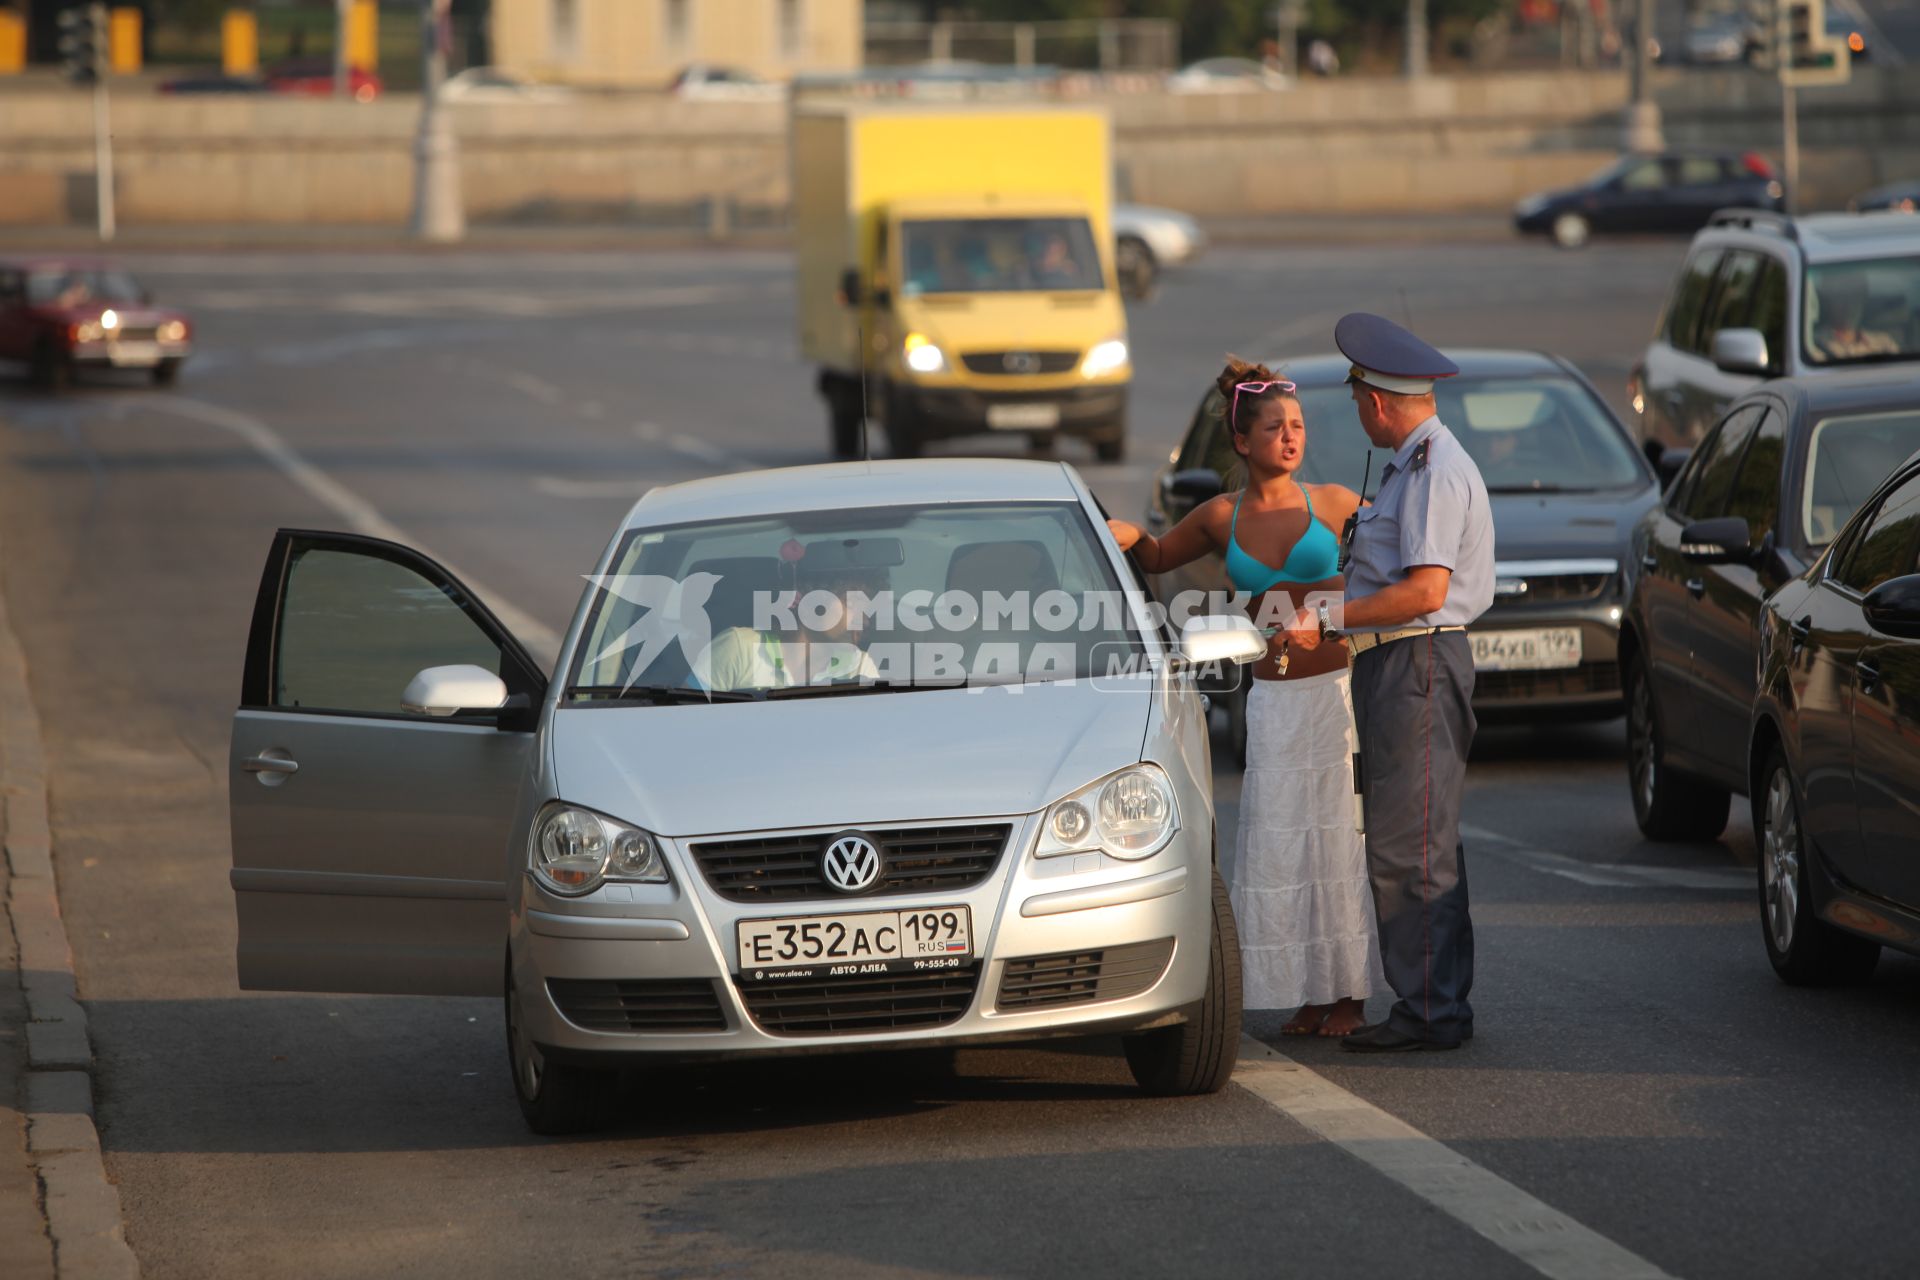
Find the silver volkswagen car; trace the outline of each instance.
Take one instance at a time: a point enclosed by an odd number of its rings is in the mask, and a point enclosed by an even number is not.
[[[1233,920],[1218,872],[1204,709],[1191,677],[1196,662],[1249,660],[1266,647],[1244,618],[1199,618],[1170,641],[1081,478],[1059,463],[942,460],[817,466],[709,479],[652,490],[628,513],[591,574],[551,674],[446,570],[409,548],[360,536],[286,530],[275,537],[256,602],[231,750],[231,816],[240,985],[252,989],[503,996],[512,1078],[527,1122],[538,1132],[580,1131],[614,1117],[618,1068],[644,1062],[1119,1032],[1134,1076],[1148,1093],[1191,1094],[1221,1089],[1237,1054],[1240,968]]]

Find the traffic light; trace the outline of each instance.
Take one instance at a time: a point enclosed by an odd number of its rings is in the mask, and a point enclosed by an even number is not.
[[[99,80],[103,74],[108,45],[108,15],[105,3],[90,3],[62,10],[58,19],[59,30],[58,45],[64,70],[69,80],[79,84],[90,84]]]
[[[1780,0],[1775,57],[1775,67],[1782,80],[1798,86],[1843,83],[1850,78],[1850,51],[1845,39],[1829,35],[1826,25],[1825,0]]]

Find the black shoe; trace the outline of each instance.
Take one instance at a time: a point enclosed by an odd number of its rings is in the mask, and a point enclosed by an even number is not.
[[[1380,1053],[1453,1050],[1460,1047],[1460,1042],[1437,1041],[1411,1036],[1399,1031],[1386,1022],[1366,1026],[1343,1038],[1342,1045],[1346,1050],[1363,1053]]]

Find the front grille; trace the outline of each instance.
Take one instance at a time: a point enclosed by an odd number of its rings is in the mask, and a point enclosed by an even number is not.
[[[1526,587],[1524,591],[1511,594],[1501,593],[1497,597],[1501,603],[1520,604],[1534,604],[1583,601],[1598,597],[1614,577],[1608,573],[1527,575],[1522,578]]]
[[[1555,670],[1480,671],[1475,674],[1475,700],[1500,701],[1520,701],[1616,692],[1621,690],[1619,664],[1608,661]]]
[[[157,328],[153,326],[124,326],[115,331],[116,340],[124,342],[151,342],[157,340]]]
[[[800,982],[771,979],[736,983],[753,1022],[772,1035],[841,1034],[934,1027],[957,1021],[971,1005],[981,969],[978,962],[965,968]]]
[[[1174,940],[1170,939],[1083,952],[1019,958],[1006,962],[997,999],[997,1008],[1004,1012],[1077,1005],[1128,998],[1150,989],[1164,973],[1173,954]]]
[[[881,876],[867,895],[957,891],[976,885],[993,874],[1012,829],[1005,823],[863,830],[879,846],[883,863]],[[827,841],[839,832],[815,832],[740,839],[692,842],[690,849],[708,883],[726,900],[750,903],[788,901],[830,894],[819,865]]]
[[[963,364],[970,372],[989,375],[1022,376],[1065,373],[1072,370],[1078,362],[1079,353],[1072,351],[995,351],[967,353],[961,356]],[[1013,357],[1018,367],[1008,367],[1008,357]]]
[[[685,1032],[726,1030],[726,1022],[714,983],[708,979],[598,980],[549,979],[547,986],[557,1008],[568,1021],[585,1030],[608,1032]]]

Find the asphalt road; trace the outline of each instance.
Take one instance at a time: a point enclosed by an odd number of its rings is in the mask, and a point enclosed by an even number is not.
[[[258,566],[276,526],[387,528],[434,551],[539,626],[559,629],[623,507],[647,487],[734,468],[822,461],[826,426],[792,342],[788,263],[777,254],[681,254],[215,255],[136,261],[160,296],[194,308],[203,351],[174,392],[96,383],[54,400],[0,383],[0,568],[45,723],[63,903],[101,1060],[99,1118],[132,1243],[150,1277],[446,1275],[1530,1275],[1512,1254],[1241,1086],[1198,1101],[1140,1100],[1110,1043],[795,1061],[650,1075],[626,1096],[630,1117],[610,1135],[564,1142],[529,1137],[512,1105],[497,1002],[241,993],[234,987],[225,751]],[[1756,932],[1750,823],[1738,816],[1722,843],[1652,847],[1636,837],[1618,724],[1483,733],[1466,804],[1480,955],[1476,1040],[1461,1053],[1375,1061],[1275,1035],[1284,1012],[1251,1012],[1248,1025],[1306,1066],[1672,1276],[1910,1275],[1920,1233],[1909,1203],[1920,1134],[1910,1066],[1920,1042],[1920,962],[1889,956],[1872,985],[1852,991],[1789,991],[1769,973]],[[1336,316],[1359,307],[1403,317],[1452,345],[1545,345],[1576,360],[1616,403],[1683,246],[1651,241],[1565,255],[1532,245],[1220,250],[1136,311],[1135,460],[1103,467],[1065,446],[1112,511],[1138,510],[1155,456],[1165,457],[1224,350],[1268,358],[1326,350]],[[1231,833],[1238,776],[1221,768],[1222,835]]]

